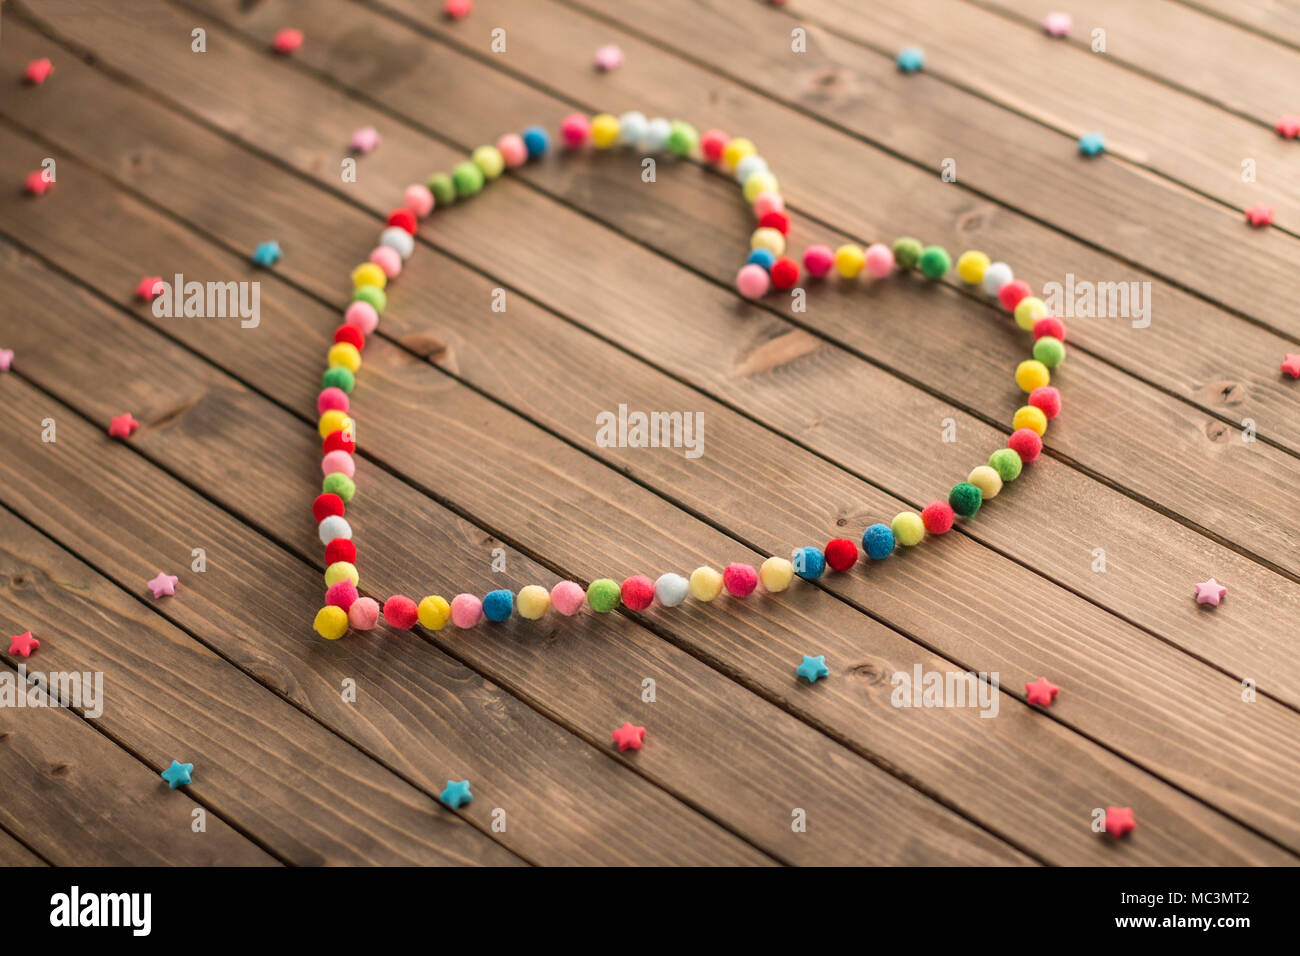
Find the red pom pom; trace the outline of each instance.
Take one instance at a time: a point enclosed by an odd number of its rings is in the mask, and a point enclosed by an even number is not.
[[[1038,319],[1033,326],[1032,334],[1035,340],[1047,336],[1056,338],[1063,343],[1066,337],[1066,331],[1063,322],[1057,317],[1048,316]]]
[[[929,503],[922,511],[921,515],[923,523],[927,531],[932,534],[943,534],[952,528],[954,521],[954,509],[945,501],[936,500]]]
[[[636,575],[626,579],[621,585],[621,601],[628,608],[634,610],[643,610],[649,607],[654,597],[654,584],[649,578],[643,575]]]
[[[418,620],[417,604],[405,595],[393,595],[384,602],[383,609],[383,614],[387,623],[396,628],[404,630],[410,630]]]
[[[1003,285],[998,294],[1000,302],[1008,311],[1012,311],[1021,300],[1028,296],[1032,295],[1032,290],[1028,283],[1019,279],[1015,279]]]
[[[355,452],[356,445],[355,440],[342,430],[337,430],[327,435],[322,444],[322,453],[327,454],[332,451],[340,450],[351,454]]]
[[[333,339],[335,343],[346,343],[351,344],[359,351],[363,350],[365,345],[365,340],[364,335],[359,328],[353,325],[344,324],[337,328],[334,334]]]
[[[846,571],[852,568],[858,559],[858,548],[852,540],[841,538],[831,540],[827,545],[824,552],[827,563],[831,568],[837,571]]]
[[[793,287],[798,280],[800,272],[798,263],[790,257],[783,256],[775,261],[770,269],[770,277],[773,287],[781,290]]]
[[[346,578],[327,588],[325,604],[339,607],[347,611],[358,598],[359,594],[356,587],[350,579]]]
[[[413,211],[403,207],[392,211],[389,215],[387,221],[387,225],[399,227],[413,235],[417,232],[417,219]]]
[[[725,589],[732,595],[738,597],[746,597],[754,591],[758,583],[758,574],[755,568],[750,565],[741,563],[728,564],[723,573],[723,581]]]
[[[779,231],[783,235],[788,235],[790,226],[790,221],[788,216],[784,212],[774,211],[770,211],[762,216],[757,223],[759,227],[773,228]]]
[[[1042,439],[1033,429],[1021,428],[1012,433],[1008,440],[1007,447],[1016,452],[1023,462],[1032,462],[1038,457],[1042,449]]]
[[[1054,418],[1061,412],[1061,398],[1058,389],[1052,386],[1043,386],[1033,390],[1030,394],[1028,400],[1029,404],[1040,409],[1048,419]]]
[[[355,545],[350,539],[334,538],[326,545],[325,558],[326,564],[331,564],[339,562],[355,563],[357,554]]]
[[[315,499],[312,509],[315,520],[318,524],[327,517],[334,515],[343,516],[345,512],[345,504],[339,495],[331,493],[323,493]]]
[[[729,138],[725,132],[716,129],[712,129],[703,134],[701,141],[701,149],[706,160],[713,163],[719,162],[722,158],[724,150]]]

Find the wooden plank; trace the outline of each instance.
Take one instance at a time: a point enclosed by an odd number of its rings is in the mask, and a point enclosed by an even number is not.
[[[804,591],[793,606],[772,598],[738,612],[727,603],[654,616],[655,626],[758,689],[918,781],[983,814],[993,830],[1008,811],[1048,859],[1114,860],[1108,848],[1068,821],[1098,788],[1142,793],[1169,831],[1169,842],[1159,838],[1158,858],[1224,853],[1241,860],[1243,838],[1251,859],[1275,858],[1273,850],[1114,756],[1016,704],[991,722],[968,710],[909,712],[888,706],[884,675],[918,665],[940,671],[946,663],[817,591]],[[416,458],[421,480],[497,526],[522,529],[536,548],[556,554],[582,579],[644,567],[647,553],[658,566],[691,567],[721,552],[719,536],[671,517],[672,510],[632,486],[609,488],[609,471],[565,450],[542,433],[510,426],[508,417],[377,339],[367,348],[365,443],[387,467]],[[295,442],[274,428],[278,416],[248,405],[228,386],[208,401],[195,392],[206,378],[186,352],[125,347],[130,327],[105,335],[112,358],[93,414],[99,418],[146,373],[155,379],[141,419],[163,423],[138,435],[135,443],[220,496],[224,491],[211,441],[233,422],[257,421],[259,428],[243,436],[251,486],[267,489],[285,485],[285,472],[275,453]],[[625,621],[610,620],[590,642],[531,638],[521,621],[511,624],[516,640],[449,641],[493,677],[525,689],[548,709],[580,723],[589,719],[581,702],[597,687],[639,687],[644,675],[661,673],[666,645],[655,639],[629,646]],[[464,555],[467,532],[441,537],[411,526],[410,514],[430,514],[430,504],[381,472],[367,469],[360,526],[368,556],[366,578],[388,590],[421,590],[427,572],[393,556],[431,552],[460,563],[446,574],[459,585],[484,575],[482,558]],[[282,395],[290,408],[310,404],[311,338],[323,335],[334,320],[286,290],[284,311],[268,314],[259,329],[275,335],[253,351],[205,323],[168,324]],[[754,721],[753,706],[702,679],[711,673],[696,665],[684,686],[701,688],[717,711],[673,721],[672,710],[656,710],[656,735],[678,742],[696,794],[713,792],[699,783],[728,771],[747,732],[722,730],[736,719]],[[862,679],[817,696],[790,697],[790,661],[807,644],[809,627],[816,627],[821,649]],[[55,323],[91,323],[103,332],[122,323],[79,296],[53,305],[46,287],[41,309],[56,314]],[[232,495],[230,507],[266,509],[265,523],[290,537],[300,525],[296,508],[279,502],[299,497],[294,482],[269,504]],[[34,367],[49,376],[48,388],[83,376],[80,353],[49,350],[33,339]],[[716,782],[731,807],[774,773],[749,766],[741,778]],[[452,447],[480,447],[480,455],[452,459],[420,449],[430,426]],[[808,775],[805,753],[818,750],[805,741],[773,763]],[[716,727],[725,751],[701,753],[700,726]],[[537,573],[514,557],[508,586],[523,584]],[[786,817],[760,822],[786,836]],[[839,795],[826,811],[855,802]],[[1234,843],[1218,846],[1226,825]],[[78,528],[80,539],[94,538],[94,530]]]
[[[1282,0],[1184,0],[1185,5],[1204,11],[1225,20],[1292,46],[1300,46],[1300,9]]]
[[[0,598],[0,615],[42,639],[38,655],[23,663],[48,673],[102,674],[104,695],[94,727],[132,753],[144,755],[158,771],[174,758],[195,764],[195,781],[188,792],[285,862],[300,865],[513,865],[522,862],[491,839],[304,715],[9,513],[0,509],[0,569],[17,586]],[[46,818],[45,826],[76,825],[76,819]]]
[[[7,867],[35,867],[48,865],[45,861],[29,850],[26,846],[4,830],[0,830],[0,866]]]

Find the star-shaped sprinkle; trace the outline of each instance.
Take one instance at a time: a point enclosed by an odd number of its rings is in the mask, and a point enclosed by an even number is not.
[[[463,19],[469,15],[473,9],[473,5],[472,0],[445,0],[443,8],[444,15],[451,19],[458,20]]]
[[[124,439],[130,438],[140,427],[138,422],[129,412],[112,418],[108,431],[109,436]]]
[[[1120,838],[1133,831],[1137,827],[1132,807],[1118,808],[1110,805],[1106,809],[1105,822],[1105,832],[1116,838]]]
[[[1258,228],[1273,224],[1274,210],[1272,207],[1262,204],[1256,204],[1245,210],[1245,217],[1247,222],[1252,226]]]
[[[194,767],[193,763],[181,763],[173,759],[169,767],[161,772],[160,776],[168,783],[170,789],[174,790],[180,786],[190,784]]]
[[[6,372],[10,371],[15,353],[9,349],[0,349],[0,372]]]
[[[1285,138],[1295,138],[1300,137],[1300,115],[1290,114],[1286,114],[1281,117],[1274,126],[1277,133]]]
[[[616,44],[608,44],[597,48],[595,55],[595,65],[600,70],[606,72],[619,68],[624,62],[624,54]]]
[[[1060,688],[1052,684],[1045,678],[1041,678],[1036,681],[1025,683],[1025,689],[1029,705],[1050,706],[1054,698],[1059,692]]]
[[[646,729],[641,726],[636,726],[626,721],[623,726],[612,732],[612,739],[617,745],[620,751],[637,750],[642,748]]]
[[[1050,12],[1044,19],[1042,24],[1044,29],[1051,37],[1066,37],[1072,28],[1072,16],[1066,12]]]
[[[1294,379],[1300,378],[1300,354],[1292,354],[1288,353],[1284,357],[1281,367],[1282,372]]]
[[[24,184],[24,189],[26,193],[35,196],[43,196],[54,184],[47,179],[43,170],[39,170],[31,173],[26,177]]]
[[[914,73],[923,69],[925,61],[924,52],[920,47],[911,46],[903,49],[897,54],[896,61],[898,68],[905,73]]]
[[[40,641],[33,637],[30,631],[17,635],[11,636],[10,641],[9,654],[18,655],[24,657],[30,657],[32,652],[40,647]]]
[[[163,282],[162,278],[157,276],[148,276],[141,279],[135,290],[135,294],[138,299],[148,302],[151,302],[161,294],[162,290],[160,287]]]
[[[1196,591],[1195,596],[1198,605],[1207,604],[1217,607],[1226,593],[1226,588],[1218,583],[1213,577],[1204,582],[1197,583],[1195,587]]]
[[[814,657],[804,655],[801,664],[796,670],[797,675],[807,679],[810,683],[814,683],[819,679],[829,676],[829,670],[825,662],[825,656],[821,655]]]
[[[275,265],[282,257],[282,251],[277,241],[272,240],[260,243],[256,248],[252,257],[252,261],[259,266],[268,267]]]
[[[302,46],[304,38],[301,30],[290,28],[279,30],[274,38],[273,45],[275,52],[285,55],[295,52]]]
[[[448,780],[445,788],[440,795],[439,800],[453,809],[457,809],[471,802],[473,798],[470,789],[469,780],[455,781]]]
[[[1095,156],[1104,152],[1106,148],[1104,138],[1102,134],[1098,132],[1089,132],[1081,136],[1078,141],[1078,149],[1081,154],[1087,156]]]
[[[154,598],[160,598],[163,596],[170,596],[174,595],[176,586],[179,580],[177,576],[159,572],[157,576],[146,583],[146,586],[152,591]]]
[[[358,129],[353,133],[350,143],[351,149],[355,152],[363,154],[371,153],[381,142],[381,136],[373,126],[367,126]]]
[[[39,85],[44,83],[55,69],[49,58],[41,58],[27,63],[24,73],[24,81],[30,85]]]

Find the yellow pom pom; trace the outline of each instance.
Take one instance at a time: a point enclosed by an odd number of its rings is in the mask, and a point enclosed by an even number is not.
[[[1050,372],[1042,362],[1032,359],[1021,362],[1018,366],[1015,373],[1015,379],[1017,383],[1024,392],[1029,393],[1037,388],[1047,386],[1050,382]]]
[[[1013,417],[1012,428],[1018,430],[1024,428],[1028,428],[1034,431],[1041,437],[1046,431],[1048,422],[1045,413],[1037,407],[1028,405],[1019,408]]]
[[[692,571],[689,580],[689,588],[692,596],[698,600],[705,602],[711,601],[717,597],[723,588],[723,574],[710,567],[704,566]]]
[[[755,230],[751,237],[751,250],[764,249],[772,253],[773,257],[779,257],[784,254],[786,246],[785,238],[779,230],[769,227],[762,227]]]
[[[349,625],[348,615],[342,608],[335,606],[327,606],[321,608],[316,614],[313,625],[315,631],[327,640],[337,640],[345,634]]]
[[[440,596],[425,596],[417,606],[417,616],[421,625],[430,630],[440,630],[450,618],[451,613],[449,603]]]
[[[1036,321],[1048,315],[1048,311],[1042,299],[1030,295],[1020,300],[1016,306],[1013,313],[1015,321],[1020,328],[1031,332]]]
[[[504,169],[504,158],[498,149],[491,145],[485,145],[476,148],[471,155],[471,159],[479,168],[487,180],[492,180],[500,176]]]
[[[752,204],[761,194],[770,192],[774,193],[779,192],[779,183],[775,176],[767,170],[761,170],[751,174],[745,181],[742,190],[745,200]]]
[[[331,409],[322,414],[318,424],[318,430],[322,440],[333,432],[343,430],[351,433],[354,429],[353,420],[343,411],[336,409]]]
[[[591,138],[593,143],[597,148],[604,149],[609,148],[617,144],[619,140],[621,126],[618,118],[610,114],[599,114],[592,118],[591,125]]]
[[[722,156],[723,161],[727,168],[733,171],[745,157],[756,154],[756,147],[750,140],[740,137],[730,139],[724,148]]]
[[[970,250],[959,255],[956,264],[956,271],[962,281],[968,284],[975,285],[982,282],[986,270],[990,263],[990,258],[982,252]]]
[[[759,575],[763,588],[770,593],[778,593],[786,589],[792,581],[794,572],[792,562],[784,558],[773,556],[766,559],[759,568]]]
[[[361,365],[361,354],[354,345],[348,342],[339,342],[331,346],[327,354],[327,360],[330,367],[343,367],[354,373],[358,371]]]
[[[865,258],[863,250],[859,246],[851,244],[847,244],[838,248],[834,255],[834,262],[837,269],[844,278],[853,278],[859,275],[864,265]]]
[[[988,465],[983,465],[973,468],[966,481],[980,489],[983,500],[993,499],[1000,491],[1003,484],[1001,477],[997,471]]]
[[[550,606],[550,596],[548,590],[538,585],[529,585],[520,589],[516,597],[516,605],[519,615],[523,618],[533,620],[539,619],[546,613]]]
[[[387,282],[387,275],[380,266],[370,262],[366,262],[356,267],[350,274],[355,287],[360,287],[364,285],[371,285],[383,289]]]
[[[920,515],[914,512],[909,511],[900,513],[894,517],[891,523],[891,529],[897,541],[906,546],[915,546],[925,537],[925,527]]]
[[[331,586],[343,580],[350,580],[355,587],[359,582],[359,575],[354,565],[349,562],[334,562],[327,567],[324,575],[326,586]]]

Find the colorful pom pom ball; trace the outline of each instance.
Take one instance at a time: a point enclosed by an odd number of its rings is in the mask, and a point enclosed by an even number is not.
[[[328,586],[325,599],[326,604],[342,608],[344,611],[348,611],[352,605],[359,597],[356,586],[351,580],[345,579]]]
[[[452,623],[459,629],[469,629],[475,627],[483,616],[483,603],[477,596],[466,593],[460,593],[453,598],[449,606]]]
[[[997,470],[987,465],[980,465],[973,469],[966,480],[980,490],[982,500],[988,500],[994,498],[1002,489],[1003,481]]]
[[[312,509],[314,518],[318,524],[326,518],[332,515],[344,516],[345,512],[345,506],[343,500],[336,494],[321,493],[314,501]]]
[[[858,559],[858,548],[851,540],[843,538],[836,538],[828,542],[824,551],[826,562],[833,570],[842,572],[851,569],[856,563]]]
[[[1042,449],[1042,441],[1038,432],[1028,428],[1019,428],[1008,439],[1008,449],[1016,453],[1022,462],[1031,462],[1038,458]]]
[[[542,127],[534,125],[527,128],[523,131],[522,136],[529,158],[539,158],[547,153],[550,143],[549,134]]]
[[[382,231],[379,238],[379,245],[394,249],[403,260],[409,259],[414,252],[414,239],[412,234],[399,227],[389,226]]]
[[[766,559],[759,568],[759,577],[764,589],[770,593],[778,593],[787,589],[793,580],[794,572],[793,564],[790,560],[776,556],[772,556]]]
[[[328,587],[345,580],[349,581],[355,586],[359,584],[359,575],[355,566],[348,562],[339,561],[328,565],[324,575],[325,582]]]
[[[577,613],[586,601],[586,594],[583,588],[574,581],[562,581],[554,585],[550,594],[552,604],[559,613],[565,616],[571,616]]]
[[[747,258],[747,264],[752,264],[762,266],[766,272],[774,262],[776,257],[767,249],[754,249]]]
[[[370,303],[362,301],[353,301],[346,309],[344,315],[344,322],[355,327],[365,335],[371,334],[377,326],[379,319],[378,313]],[[383,247],[396,256],[396,251]]]
[[[754,214],[759,219],[771,213],[784,213],[785,209],[783,197],[778,193],[765,193],[755,199],[753,205]]]
[[[509,589],[496,589],[487,593],[482,599],[481,606],[483,616],[493,622],[502,622],[508,620],[513,613],[514,605],[514,595]]]
[[[705,132],[701,138],[701,148],[703,156],[708,162],[717,163],[722,159],[724,149],[729,139],[726,133],[717,129],[712,129]]]
[[[742,137],[737,137],[729,140],[723,149],[722,158],[724,165],[730,170],[734,171],[741,161],[746,157],[756,153],[756,148],[750,140]]]
[[[891,529],[898,543],[910,547],[919,544],[925,535],[925,525],[921,515],[911,511],[898,513],[891,522]]]
[[[416,216],[410,209],[403,207],[391,211],[387,218],[387,226],[401,229],[409,234],[414,235],[418,227]],[[358,281],[358,285],[363,284]]]
[[[846,244],[839,247],[834,253],[834,263],[837,270],[842,277],[850,279],[858,276],[864,267],[865,261],[865,254],[859,246],[852,244]]]
[[[337,473],[341,473],[350,478],[354,477],[355,471],[355,461],[351,454],[343,451],[331,451],[322,457],[322,473],[326,475]]]
[[[793,287],[799,279],[800,270],[796,261],[790,257],[782,256],[774,262],[769,272],[769,276],[773,287],[780,290],[784,290]]]
[[[759,217],[758,224],[759,228],[771,228],[776,230],[784,236],[788,236],[790,229],[790,221],[789,217],[786,213],[777,211],[772,211],[766,213]]]
[[[325,388],[319,393],[317,403],[318,413],[323,415],[327,411],[335,410],[347,413],[350,406],[350,400],[347,394],[338,388]]]
[[[660,604],[666,607],[676,607],[684,601],[689,592],[689,583],[686,578],[678,574],[670,572],[662,575],[655,581],[655,595]]]
[[[813,245],[806,249],[803,256],[803,264],[808,273],[815,277],[823,277],[830,271],[834,264],[835,258],[834,254],[830,248],[824,245]]]
[[[985,253],[974,250],[969,250],[962,253],[958,258],[956,265],[957,274],[962,281],[970,285],[980,284],[990,263],[990,259]]]
[[[951,490],[947,501],[955,513],[964,517],[972,517],[976,515],[982,503],[983,497],[981,489],[973,483],[967,482],[958,482]]]
[[[1016,305],[1013,311],[1014,320],[1019,327],[1027,331],[1032,330],[1037,321],[1047,315],[1047,308],[1042,299],[1032,295],[1028,295],[1021,299]]]
[[[1015,373],[1015,379],[1019,387],[1028,394],[1038,388],[1046,386],[1050,383],[1050,373],[1047,367],[1041,362],[1035,359],[1022,361],[1017,367]]]
[[[351,392],[355,386],[355,377],[351,371],[343,367],[336,366],[327,369],[322,376],[322,386],[327,387],[336,387],[347,393]]]
[[[349,622],[348,614],[341,608],[330,604],[318,610],[313,623],[313,627],[320,636],[329,640],[336,640],[340,638],[346,633]]]
[[[471,160],[481,171],[486,180],[493,180],[497,178],[503,173],[505,166],[504,158],[498,149],[492,145],[483,145],[474,149],[471,155]]]
[[[1059,416],[1062,407],[1060,393],[1055,387],[1050,386],[1038,387],[1029,394],[1028,404],[1039,409],[1048,420]]]
[[[325,560],[328,565],[340,562],[355,564],[357,552],[354,542],[346,538],[336,538],[326,542]]]
[[[655,585],[649,578],[643,575],[636,575],[625,578],[620,589],[620,598],[624,606],[632,610],[639,611],[648,608],[654,600],[655,592]]]
[[[416,603],[411,599],[403,595],[393,595],[386,600],[383,606],[383,615],[385,620],[390,626],[403,630],[410,630],[418,620],[418,612]]]
[[[709,602],[715,599],[721,593],[723,586],[723,575],[712,567],[704,566],[694,569],[689,578],[689,589],[692,596],[697,600],[704,602]]]
[[[574,113],[565,117],[561,122],[561,135],[567,147],[571,149],[578,149],[586,143],[591,133],[591,125],[589,120],[584,114]]]
[[[334,515],[326,518],[319,523],[318,530],[320,539],[323,544],[328,544],[337,538],[352,539],[352,530],[346,519],[341,516]]]
[[[353,479],[341,473],[332,473],[325,476],[322,482],[322,492],[336,494],[346,503],[350,502],[354,496],[356,489]]]
[[[892,252],[897,265],[903,269],[910,269],[916,267],[924,250],[922,243],[913,237],[902,237],[895,241],[892,248]]]
[[[1040,436],[1044,434],[1047,428],[1047,419],[1042,410],[1034,406],[1028,405],[1019,408],[1013,417],[1012,424],[1013,430],[1028,429]]]
[[[769,270],[758,264],[751,263],[745,265],[737,272],[736,285],[739,294],[746,298],[753,299],[763,296],[768,290],[770,286]]]
[[[769,251],[775,256],[781,256],[785,251],[786,244],[784,235],[778,230],[768,227],[759,227],[751,235],[750,245],[751,249],[765,249]]]
[[[435,595],[423,597],[417,607],[417,613],[420,624],[427,629],[435,631],[442,629],[451,618],[451,611],[449,603],[443,597]]]
[[[942,534],[950,530],[954,522],[954,509],[947,502],[938,500],[928,503],[922,511],[921,518],[926,531],[931,534]]]
[[[360,597],[352,605],[347,612],[349,622],[354,629],[361,630],[370,630],[377,626],[380,613],[379,603],[370,597]]]
[[[419,218],[425,218],[430,215],[435,206],[435,197],[427,186],[422,184],[413,184],[408,186],[404,192],[403,205]]]
[[[1009,448],[997,450],[991,454],[988,463],[989,467],[996,471],[1003,482],[1014,481],[1020,474],[1022,470],[1022,461],[1019,455],[1013,450]]]
[[[997,294],[1000,302],[1007,311],[1013,311],[1022,300],[1032,294],[1032,290],[1028,283],[1019,279],[1013,279],[1001,286]]]
[[[478,165],[471,161],[463,161],[454,166],[452,172],[452,179],[458,198],[469,198],[479,193],[483,188],[485,181],[484,173]]]
[[[1036,340],[1046,336],[1054,338],[1063,343],[1066,338],[1066,330],[1064,324],[1059,318],[1052,316],[1046,316],[1034,322],[1033,335]]]
[[[825,573],[826,561],[825,556],[820,549],[810,546],[806,546],[796,550],[792,557],[792,563],[795,574],[806,580],[814,580],[819,578]]]
[[[1064,362],[1066,354],[1065,345],[1058,339],[1051,336],[1043,336],[1036,340],[1033,347],[1034,358],[1049,369],[1055,369]]]
[[[544,616],[551,604],[550,594],[545,588],[538,585],[528,585],[520,589],[516,597],[516,602],[519,614],[523,618],[529,620],[537,620]]]
[[[882,523],[875,523],[865,529],[862,536],[862,548],[872,560],[881,560],[891,555],[895,549],[895,535],[889,526]]]
[[[990,263],[985,270],[982,282],[982,286],[987,295],[998,296],[1003,287],[1014,280],[1013,273],[1009,265],[1001,261]]]
[[[877,279],[887,278],[891,274],[895,266],[895,258],[894,253],[887,245],[876,243],[868,246],[865,255],[866,266],[870,276]]]
[[[618,118],[611,114],[603,113],[592,117],[590,128],[590,135],[593,145],[599,149],[608,149],[616,145],[619,141],[621,129]]]
[[[723,572],[723,584],[728,593],[736,597],[746,597],[754,591],[758,583],[758,572],[753,566],[741,563],[733,563],[726,566]]]
[[[950,271],[952,263],[949,253],[942,246],[932,245],[924,248],[920,256],[918,262],[919,269],[924,276],[930,279],[939,279],[943,277]]]
[[[530,154],[528,148],[520,134],[508,133],[500,136],[496,143],[496,147],[508,168],[516,168],[526,163]]]
[[[620,115],[619,119],[620,127],[620,144],[627,146],[636,146],[644,140],[648,131],[648,121],[644,114],[638,111],[629,111]]]
[[[601,578],[591,582],[587,589],[586,596],[587,602],[596,613],[609,613],[617,607],[621,599],[621,586],[610,578]]]

